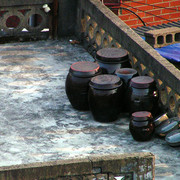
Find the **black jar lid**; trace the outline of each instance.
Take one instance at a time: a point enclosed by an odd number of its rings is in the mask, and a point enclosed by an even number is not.
[[[128,51],[122,48],[105,48],[98,50],[96,54],[96,58],[101,61],[105,63],[120,63],[126,60],[127,60],[128,56]]]
[[[138,111],[133,113],[132,112],[132,116],[133,120],[138,122],[141,121],[146,121],[152,118],[152,116],[151,112],[145,111]]]
[[[137,74],[137,71],[135,69],[131,68],[118,68],[117,70],[116,68],[115,74],[116,74],[119,75],[117,74],[124,75],[133,75]]]
[[[134,87],[135,88],[143,89],[144,88],[148,88],[153,85],[154,85],[154,79],[148,76],[138,76],[133,78],[132,78],[130,82],[130,86]]]
[[[91,86],[96,89],[106,90],[110,89],[114,89],[120,87],[122,85],[122,81],[121,80],[118,76],[114,75],[107,74],[105,75],[99,75],[92,78],[90,82],[90,86]]]
[[[73,63],[71,66],[69,71],[75,76],[80,77],[91,77],[98,73],[99,71],[100,73],[100,67],[97,63],[88,61],[78,61],[80,62]]]

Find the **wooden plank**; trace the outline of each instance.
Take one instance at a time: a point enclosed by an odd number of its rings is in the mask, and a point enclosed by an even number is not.
[[[17,0],[0,0],[0,6],[2,7],[9,6],[7,7],[12,6],[18,6],[31,5],[46,4],[53,3],[53,0],[35,0],[31,1]]]

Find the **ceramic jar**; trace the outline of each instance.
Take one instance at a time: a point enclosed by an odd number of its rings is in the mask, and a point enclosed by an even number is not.
[[[90,109],[95,120],[101,122],[110,122],[114,121],[118,118],[120,113],[122,110],[122,104],[123,106],[122,99],[122,84],[123,84],[120,78],[114,75],[99,75],[97,76],[92,78],[89,85],[90,85],[89,94],[89,103]]]
[[[89,108],[88,97],[89,83],[91,78],[97,75],[101,74],[101,70],[98,64],[93,62],[85,61],[81,61],[72,64],[69,70],[69,72],[66,78],[65,88],[67,96],[71,104],[75,109],[80,110],[88,110]]]
[[[132,78],[129,85],[127,94],[127,100],[129,108],[130,113],[132,113],[138,111],[147,111],[151,112],[153,116],[157,116],[156,115],[158,111],[158,101],[159,97],[158,90],[155,83],[154,79],[148,76],[138,76],[133,78]]]
[[[132,68],[120,68],[116,70],[115,73],[117,76],[121,78],[126,86],[128,86],[129,83],[132,78],[137,76],[138,75],[137,70],[136,70]]]
[[[129,125],[129,129],[133,138],[137,141],[147,141],[151,139],[154,133],[154,128],[155,130],[154,124],[152,118],[153,118],[151,113],[147,111],[140,111],[132,113],[131,119]]]
[[[129,107],[127,101],[127,90],[129,86],[129,83],[132,78],[137,76],[138,74],[136,70],[132,68],[120,68],[116,70],[115,73],[118,77],[120,77],[123,82],[123,90],[124,88],[123,93],[124,91],[123,96],[123,101],[124,105],[123,108],[123,112],[128,112]]]
[[[129,59],[128,57],[128,53],[125,49],[121,48],[104,48],[99,50],[98,50],[96,54],[96,60],[100,66],[102,70],[103,74],[112,74],[114,73],[116,69],[126,67],[130,67]]]

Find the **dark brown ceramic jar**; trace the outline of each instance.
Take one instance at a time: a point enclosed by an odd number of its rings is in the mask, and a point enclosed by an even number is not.
[[[104,48],[99,50],[98,50],[96,54],[96,60],[100,66],[104,74],[114,74],[115,70],[119,68],[130,67],[129,59],[128,57],[128,53],[125,49],[121,48]]]
[[[154,79],[148,76],[138,76],[131,79],[130,84],[128,88],[127,96],[127,100],[129,107],[130,114],[131,113],[139,111],[147,111],[151,112],[153,116],[155,116],[158,110],[158,101],[159,97],[158,92]]]
[[[69,72],[66,78],[66,81],[65,88],[67,96],[71,104],[75,109],[82,110],[88,110],[89,108],[88,97],[89,83],[91,78],[101,73],[101,71],[99,66],[97,63],[85,61],[80,61],[82,62],[77,62],[71,65]]]
[[[116,70],[115,73],[118,77],[120,77],[123,82],[123,90],[124,88],[123,93],[124,91],[123,98],[123,112],[127,113],[129,112],[128,108],[129,110],[129,106],[127,102],[127,92],[129,85],[130,80],[134,77],[138,76],[138,74],[136,70],[132,68],[120,68]]]
[[[133,137],[136,141],[147,141],[151,139],[154,133],[154,128],[155,130],[154,124],[152,118],[153,118],[150,112],[146,111],[141,111],[137,112],[134,112],[131,117],[131,120],[129,124],[129,129]]]
[[[110,122],[114,121],[118,118],[120,113],[122,110],[123,103],[122,102],[122,82],[120,78],[114,75],[99,75],[97,76],[92,78],[90,82],[89,97],[89,103],[90,109],[95,120],[101,122]]]

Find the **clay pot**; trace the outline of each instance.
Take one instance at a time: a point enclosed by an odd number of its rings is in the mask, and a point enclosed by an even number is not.
[[[154,79],[148,76],[139,76],[132,78],[129,85],[127,94],[127,101],[129,108],[130,113],[131,113],[139,111],[147,111],[151,112],[153,116],[156,116],[159,108],[158,103],[159,95],[158,90],[155,83]]]
[[[116,120],[119,116],[119,115],[122,111],[122,104],[123,106],[122,99],[122,84],[123,84],[119,77],[118,77],[114,75],[99,75],[97,76],[92,78],[89,85],[90,85],[89,94],[89,103],[90,109],[95,120],[101,122],[111,122]]]
[[[80,61],[73,64],[71,66],[69,70],[69,72],[66,78],[66,81],[65,88],[67,96],[71,104],[75,109],[80,110],[89,110],[88,96],[89,84],[91,78],[97,75],[101,74],[101,70],[98,64],[93,62],[84,61]]]
[[[136,141],[147,141],[151,139],[154,133],[154,129],[155,129],[152,118],[153,118],[151,113],[147,111],[137,111],[139,112],[134,112],[131,117],[131,120],[129,124],[129,129],[131,133],[131,134]]]
[[[119,68],[130,67],[129,59],[128,57],[128,53],[125,49],[121,48],[105,48],[98,50],[96,54],[96,60],[98,64],[99,64],[101,68],[103,73],[106,74],[114,74],[115,70]]]

